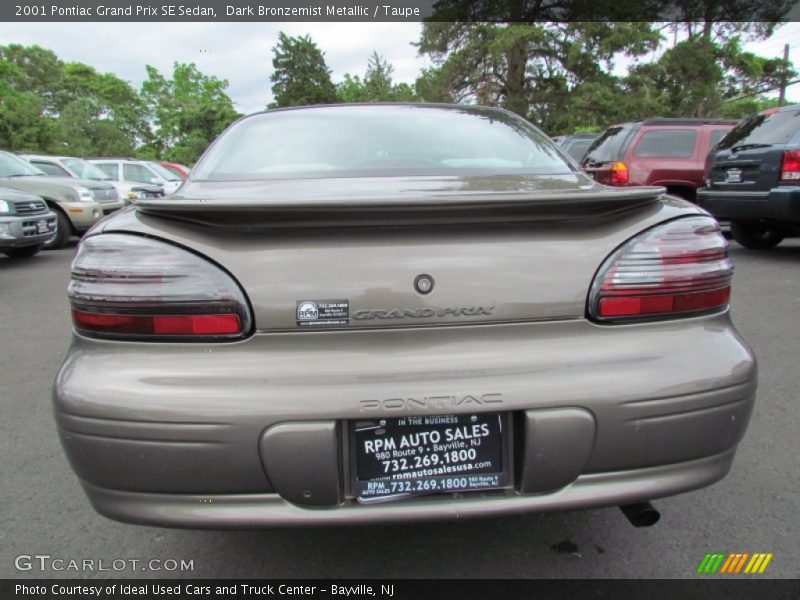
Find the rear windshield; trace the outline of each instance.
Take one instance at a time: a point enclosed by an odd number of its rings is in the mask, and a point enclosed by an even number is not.
[[[718,149],[726,149],[736,146],[785,144],[800,127],[800,106],[795,110],[789,110],[767,114],[759,114],[748,117],[738,124],[729,134],[724,137],[718,146]]]
[[[567,173],[573,170],[548,138],[521,119],[505,113],[474,108],[440,108],[402,105],[382,106],[334,106],[261,113],[241,120],[225,133],[209,150],[194,169],[191,178],[201,180],[232,180],[500,173],[548,174]]]
[[[583,159],[582,163],[593,164],[600,164],[615,161],[620,158],[625,143],[631,131],[630,127],[615,126],[607,129],[593,142]]]

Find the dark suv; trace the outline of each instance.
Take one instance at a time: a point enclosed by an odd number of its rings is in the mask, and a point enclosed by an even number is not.
[[[698,191],[698,203],[720,219],[730,219],[732,237],[743,246],[754,249],[770,248],[778,244],[786,237],[800,235],[800,104],[779,108],[766,110],[746,118],[719,143],[709,157],[706,172],[706,187]]]
[[[706,158],[710,149],[732,129],[737,122],[733,120],[685,118],[652,118],[646,120],[615,125],[606,130],[591,144],[580,165],[599,182],[607,185],[618,186],[658,185],[666,187],[669,192],[694,202],[696,190],[704,185],[703,176]]]

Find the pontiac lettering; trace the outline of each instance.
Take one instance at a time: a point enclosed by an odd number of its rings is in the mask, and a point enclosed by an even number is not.
[[[429,408],[438,409],[448,409],[453,407],[494,404],[503,402],[502,393],[488,393],[480,395],[444,395],[401,398],[375,399],[361,400],[358,405],[361,412],[381,410],[388,411],[403,411]]]

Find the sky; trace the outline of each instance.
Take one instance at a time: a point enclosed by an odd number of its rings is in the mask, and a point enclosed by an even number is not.
[[[271,99],[270,83],[272,48],[276,43],[279,30],[291,35],[309,34],[324,52],[335,82],[341,81],[345,73],[363,76],[369,55],[375,49],[394,66],[394,81],[413,83],[421,69],[431,64],[426,59],[419,57],[411,42],[419,40],[421,23],[241,23],[209,22],[205,23],[0,23],[0,44],[17,43],[25,45],[37,44],[54,51],[62,60],[83,62],[102,72],[111,72],[138,88],[146,77],[145,64],[152,65],[164,74],[170,75],[173,62],[194,62],[202,72],[229,80],[228,93],[239,112],[248,113],[262,110]],[[764,56],[782,56],[784,42],[790,44],[790,58],[800,70],[800,23],[792,22],[782,25],[768,41],[746,44],[745,49]],[[787,96],[790,101],[800,102],[800,83],[790,87]],[[625,71],[626,61],[618,61],[616,72]]]

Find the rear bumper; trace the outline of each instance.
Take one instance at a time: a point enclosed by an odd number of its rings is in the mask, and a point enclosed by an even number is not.
[[[582,475],[569,486],[550,494],[530,495],[511,492],[454,498],[420,498],[401,502],[362,506],[350,502],[330,509],[304,508],[283,500],[278,494],[200,495],[152,494],[116,491],[100,488],[84,483],[84,490],[97,512],[111,519],[145,525],[195,528],[245,528],[254,527],[339,525],[440,520],[592,508],[623,505],[689,491],[711,485],[724,477],[730,469],[735,453],[733,449],[720,454],[684,463],[626,471]]]
[[[105,342],[76,337],[55,382],[54,399],[59,432],[69,460],[98,511],[115,519],[153,524],[209,527],[414,519],[574,508],[627,503],[678,493],[713,483],[725,475],[750,418],[756,390],[756,362],[724,313],[672,322],[606,327],[582,320],[404,330],[262,334],[235,344],[156,344]],[[345,420],[421,414],[493,412],[500,410],[515,414],[514,489],[362,507],[349,496],[346,447],[342,439]]]
[[[714,191],[707,188],[701,188],[697,193],[697,203],[718,218],[730,220],[767,220],[796,225],[800,225],[800,186],[778,186],[767,192],[748,192]]]

